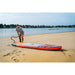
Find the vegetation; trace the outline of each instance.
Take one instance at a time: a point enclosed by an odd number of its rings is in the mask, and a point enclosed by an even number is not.
[[[75,27],[75,25],[59,25],[55,26],[47,25],[20,25],[21,27],[26,28],[62,28],[63,27],[68,28],[69,27],[70,28]],[[16,28],[16,24],[8,24],[10,25],[6,24],[8,25],[4,24],[0,24],[0,28]]]

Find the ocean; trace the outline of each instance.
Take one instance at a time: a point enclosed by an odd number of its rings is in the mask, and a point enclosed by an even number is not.
[[[33,35],[42,34],[55,33],[68,32],[75,32],[75,28],[23,28],[24,34],[25,35]],[[7,37],[18,36],[16,30],[16,28],[1,28],[0,31],[0,37]]]

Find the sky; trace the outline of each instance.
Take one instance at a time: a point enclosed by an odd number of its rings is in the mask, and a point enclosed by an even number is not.
[[[74,25],[75,23],[75,13],[0,13],[0,23],[5,24],[14,24],[27,25]]]

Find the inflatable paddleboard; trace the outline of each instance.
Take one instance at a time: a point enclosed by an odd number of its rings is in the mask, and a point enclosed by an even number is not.
[[[43,50],[59,50],[63,47],[61,46],[57,46],[53,45],[43,44],[31,43],[18,42],[13,42],[15,43],[10,44],[17,47],[28,48],[36,49]]]

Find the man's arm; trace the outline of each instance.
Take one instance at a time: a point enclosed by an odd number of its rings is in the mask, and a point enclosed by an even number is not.
[[[20,36],[18,30],[17,32],[18,36]]]

